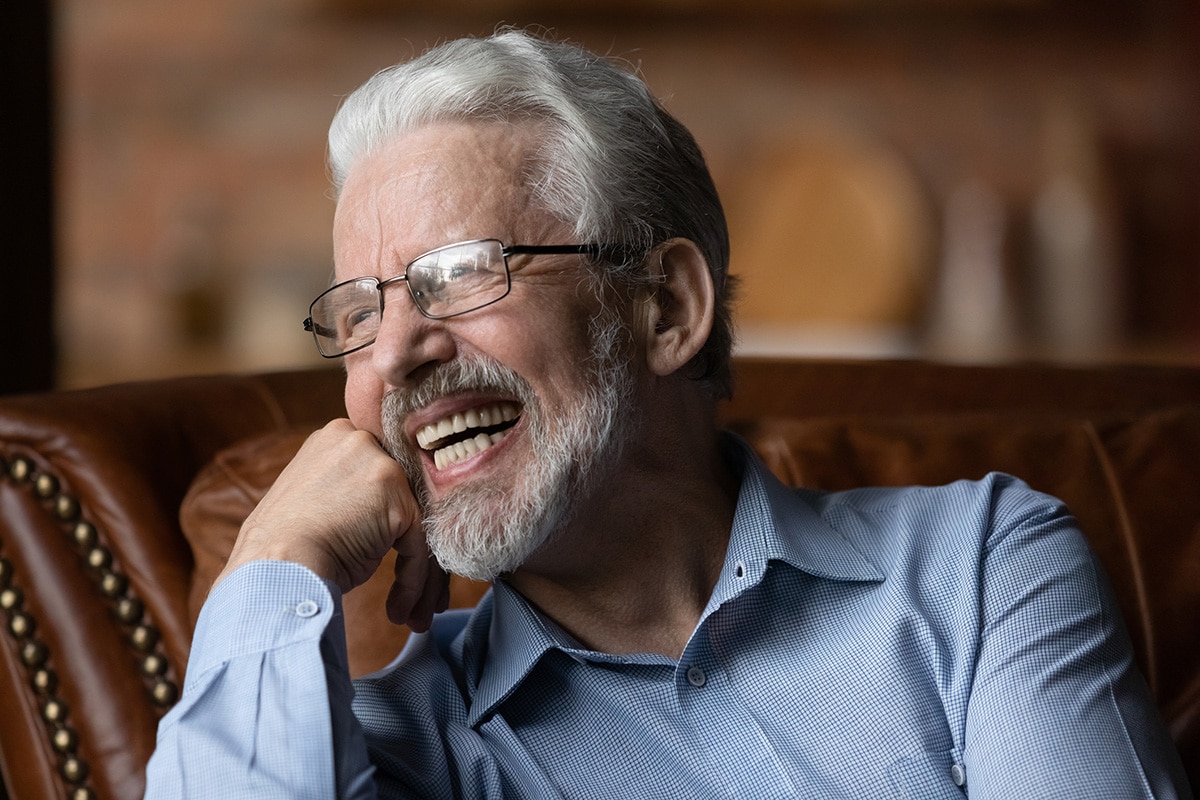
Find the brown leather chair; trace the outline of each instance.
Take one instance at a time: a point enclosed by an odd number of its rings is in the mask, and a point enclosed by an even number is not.
[[[242,518],[308,431],[341,413],[341,373],[333,369],[288,373],[179,379],[0,399],[0,720],[0,784],[13,799],[140,798],[158,719],[178,698],[195,614]],[[1139,661],[1194,783],[1200,778],[1200,379],[1200,368],[962,367],[913,362],[744,361],[738,363],[738,396],[722,409],[725,423],[746,436],[785,481],[826,488],[873,484],[938,483],[1004,469],[1067,501],[1110,573]],[[346,599],[352,665],[360,673],[385,661],[400,647],[405,633],[382,619],[372,582]],[[454,587],[456,604],[472,604],[481,587],[462,581]]]

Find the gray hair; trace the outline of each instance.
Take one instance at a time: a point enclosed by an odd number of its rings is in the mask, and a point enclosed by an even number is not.
[[[729,397],[732,387],[730,356],[733,344],[728,230],[720,201],[701,152],[690,132],[658,103],[641,79],[631,70],[571,44],[551,41],[517,30],[502,30],[489,38],[452,40],[409,62],[380,71],[346,99],[335,116],[329,132],[329,164],[335,189],[339,194],[353,164],[400,133],[443,121],[487,121],[536,125],[544,135],[534,159],[534,199],[551,214],[573,225],[579,241],[612,245],[616,252],[607,277],[637,285],[647,283],[646,262],[654,247],[675,236],[693,241],[706,256],[716,291],[714,327],[705,345],[688,366],[687,375],[703,383],[714,398]]]

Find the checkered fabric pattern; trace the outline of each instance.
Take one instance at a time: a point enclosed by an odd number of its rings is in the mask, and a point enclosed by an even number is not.
[[[1003,474],[937,488],[868,489],[832,494],[788,488],[777,482],[741,442],[730,442],[730,451],[744,466],[743,483],[723,573],[680,660],[655,655],[619,657],[588,651],[501,581],[474,611],[443,614],[388,670],[355,683],[352,712],[337,592],[298,565],[270,562],[247,565],[215,589],[198,624],[183,699],[161,724],[146,797],[328,797],[705,798],[893,798],[999,800],[1190,797],[1177,757],[1131,659],[1129,644],[1103,576],[1074,521],[1060,503]]]

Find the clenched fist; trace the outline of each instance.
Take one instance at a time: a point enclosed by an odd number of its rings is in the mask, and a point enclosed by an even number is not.
[[[244,523],[219,581],[242,564],[257,560],[284,560],[300,563],[347,592],[365,581],[376,571],[388,549],[396,549],[395,580],[387,601],[389,619],[398,624],[406,623],[416,631],[426,630],[434,613],[445,609],[448,603],[448,577],[431,557],[420,525],[421,515],[404,471],[381,447],[372,434],[356,429],[348,419],[338,419],[312,434]]]

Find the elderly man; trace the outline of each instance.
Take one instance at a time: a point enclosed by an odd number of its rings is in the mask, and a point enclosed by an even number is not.
[[[824,493],[782,487],[740,440],[716,432],[715,403],[731,391],[728,246],[721,205],[695,142],[630,73],[577,48],[508,30],[488,39],[455,41],[375,77],[346,101],[330,131],[330,160],[339,197],[334,228],[336,284],[313,302],[307,323],[323,355],[345,359],[347,416],[313,435],[250,517],[198,623],[183,700],[163,721],[148,774],[151,797],[719,797],[908,798],[1173,797],[1188,795],[1175,754],[1138,673],[1103,579],[1072,519],[1058,503],[1003,475],[946,487]],[[389,616],[420,631],[391,668],[350,685],[340,615],[341,594],[364,582],[390,548],[399,551]],[[446,612],[445,570],[495,582],[476,610]]]

